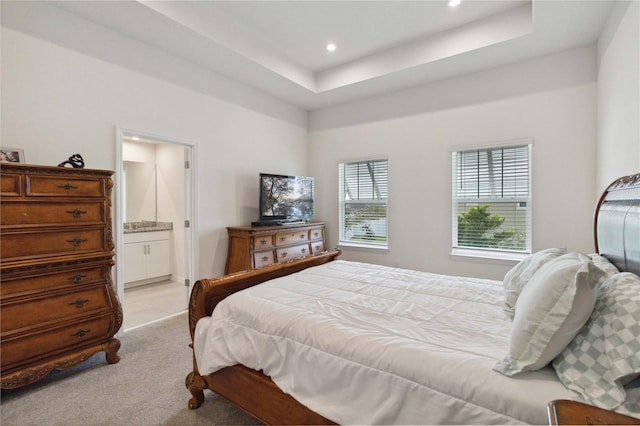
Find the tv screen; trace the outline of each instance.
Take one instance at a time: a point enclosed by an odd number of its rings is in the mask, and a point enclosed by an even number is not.
[[[260,221],[284,221],[309,220],[313,218],[314,182],[313,177],[293,176],[260,173]]]

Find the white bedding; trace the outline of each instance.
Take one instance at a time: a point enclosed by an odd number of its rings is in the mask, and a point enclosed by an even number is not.
[[[284,391],[312,410],[340,424],[547,424],[546,404],[553,399],[575,399],[575,394],[560,383],[551,367],[507,378],[491,368],[507,352],[511,321],[503,309],[503,287],[500,281],[445,276],[345,261],[335,261],[256,286],[228,297],[217,306],[212,316],[200,320],[196,327],[194,349],[199,372],[204,375],[238,363],[265,373]]]

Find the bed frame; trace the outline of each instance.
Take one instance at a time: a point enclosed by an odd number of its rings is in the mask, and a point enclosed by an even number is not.
[[[640,173],[623,177],[613,182],[602,195],[596,207],[594,218],[594,225],[595,247],[596,251],[608,259],[621,271],[632,272],[640,276]]]
[[[204,389],[210,389],[233,403],[257,419],[266,424],[336,424],[305,407],[289,395],[282,392],[270,378],[259,372],[240,365],[231,366],[205,376],[199,374],[195,356],[193,356],[194,370],[186,376],[186,386],[193,396],[188,404],[191,409],[199,407],[204,401]],[[294,273],[310,267],[327,263],[336,259],[342,252],[338,249],[280,264],[276,264],[258,269],[231,274],[215,279],[203,279],[196,282],[192,290],[189,306],[189,327],[193,349],[193,341],[196,323],[200,318],[211,315],[216,304],[229,295],[269,280]]]
[[[238,406],[257,419],[267,424],[335,424],[314,412],[280,390],[272,380],[261,373],[240,365],[225,368],[209,375],[200,376],[194,356],[193,361],[194,369],[186,378],[186,386],[192,395],[188,406],[193,409],[198,407],[204,402],[204,389],[211,390]],[[606,189],[596,206],[594,217],[594,230],[596,251],[611,260],[619,270],[633,272],[640,275],[640,173],[618,179]],[[216,304],[227,296],[241,290],[272,279],[335,260],[341,254],[338,249],[329,252],[255,270],[242,272],[215,279],[204,279],[196,282],[192,291],[189,307],[189,326],[192,342],[197,321],[204,316],[210,316]]]

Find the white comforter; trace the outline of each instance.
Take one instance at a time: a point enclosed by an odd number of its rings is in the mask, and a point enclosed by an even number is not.
[[[238,363],[265,373],[285,392],[316,412],[340,424],[511,424],[518,423],[547,424],[546,404],[553,399],[573,398],[574,394],[561,385],[551,367],[510,378],[492,370],[493,364],[507,352],[511,321],[503,311],[502,283],[497,281],[446,276],[345,261],[334,261],[236,293],[219,304],[210,318],[203,318],[197,324],[194,346],[199,373],[207,374]]]

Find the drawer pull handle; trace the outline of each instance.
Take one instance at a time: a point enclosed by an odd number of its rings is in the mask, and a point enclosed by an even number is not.
[[[316,231],[314,234],[315,237],[318,237],[319,235],[318,231],[317,233]]]
[[[266,245],[267,242],[266,239],[261,239],[263,240],[260,240],[261,245]]]
[[[264,256],[260,259],[264,262],[266,262],[269,258],[268,256]]]
[[[302,248],[301,251],[303,253],[305,253],[307,249],[306,248]]]
[[[281,237],[280,240],[282,241],[286,241],[286,237]]]
[[[77,274],[69,278],[69,279],[74,281],[74,283],[81,283],[82,281],[86,276],[86,275],[81,274]]]
[[[70,335],[73,337],[81,338],[83,337],[87,334],[90,333],[90,330],[86,330],[80,329],[79,331],[73,334]]]
[[[74,219],[75,218],[79,218],[82,214],[86,214],[87,213],[86,211],[82,211],[76,208],[77,209],[75,209],[71,211],[65,211],[68,213],[72,215]]]
[[[287,256],[288,253],[286,252],[282,252],[281,254],[283,258]]]
[[[89,300],[87,299],[78,299],[73,302],[67,304],[70,305],[75,305],[76,308],[81,308],[83,307],[85,303],[89,302]]]
[[[68,183],[67,183],[63,185],[58,185],[58,188],[60,188],[68,190],[74,189],[78,189],[78,187],[76,186],[74,186]]]
[[[300,236],[300,239],[304,239],[305,237],[305,235],[304,234],[300,234],[299,238]]]
[[[80,246],[81,244],[87,241],[87,239],[82,239],[77,237],[72,240],[67,240],[67,242],[71,243],[76,247]]]

